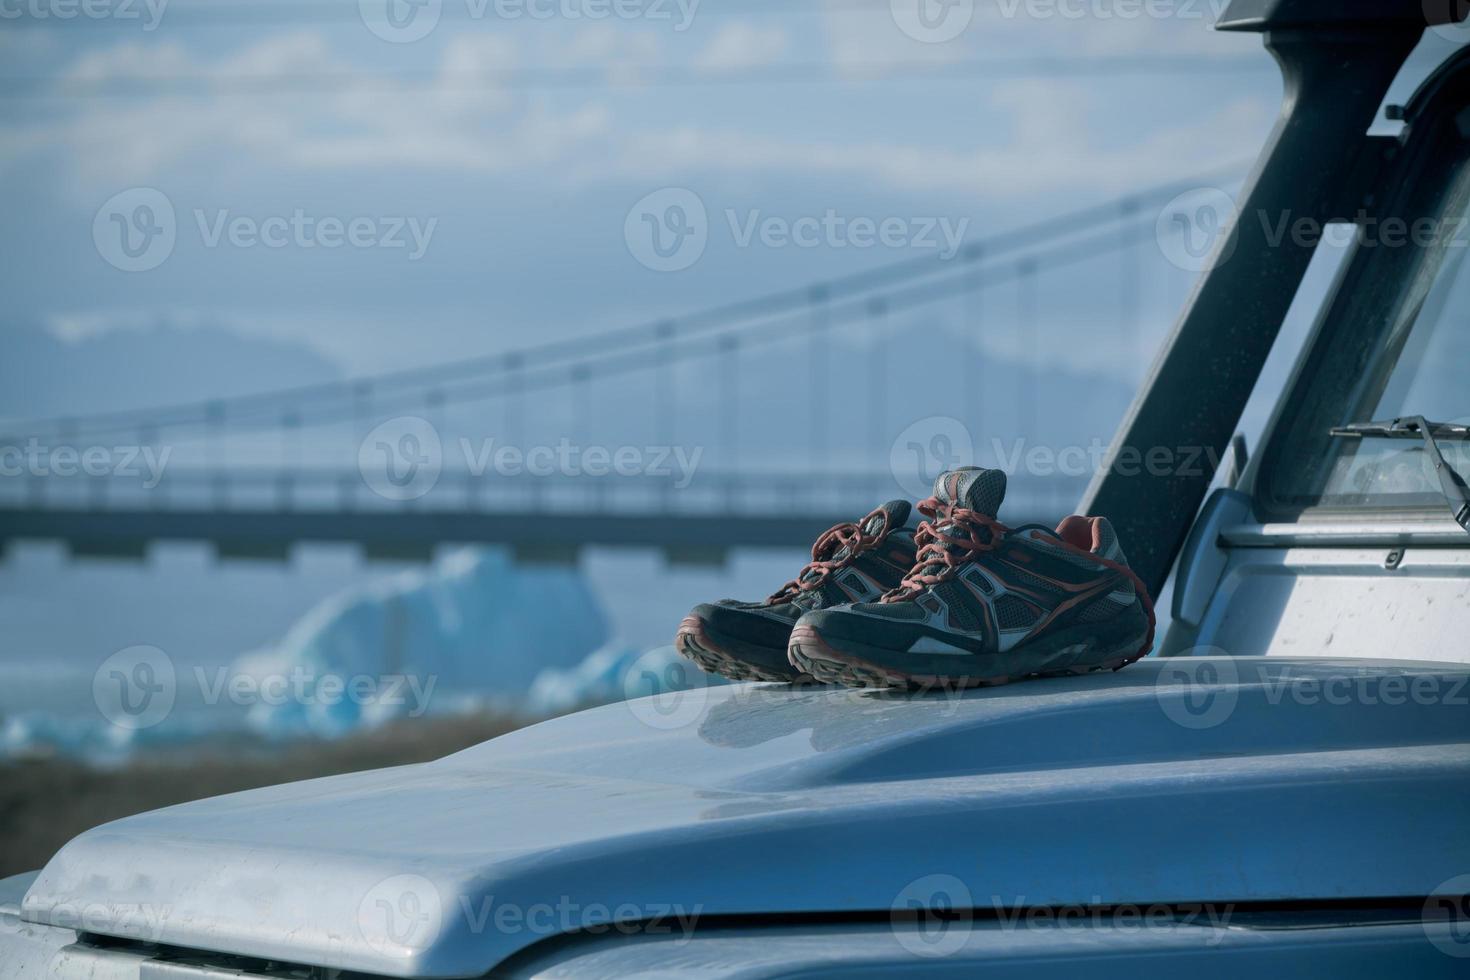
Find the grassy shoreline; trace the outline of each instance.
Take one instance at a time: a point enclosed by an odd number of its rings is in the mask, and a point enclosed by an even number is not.
[[[40,868],[68,840],[91,827],[129,815],[179,803],[268,785],[357,771],[433,760],[525,725],[529,720],[505,715],[475,714],[452,717],[406,720],[336,741],[300,740],[272,746],[247,741],[171,750],[119,765],[100,767],[61,757],[0,762],[0,877]]]

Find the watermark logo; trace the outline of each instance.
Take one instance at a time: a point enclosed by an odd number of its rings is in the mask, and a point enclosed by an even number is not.
[[[1238,215],[1234,199],[1222,189],[1211,187],[1201,187],[1181,193],[1165,205],[1156,219],[1156,240],[1161,253],[1172,265],[1189,272],[1204,272],[1229,260],[1236,246],[1236,238],[1233,232]]]
[[[177,675],[171,658],[159,648],[147,645],[136,645],[118,651],[103,661],[94,674],[93,683],[94,702],[102,716],[117,727],[130,730],[143,730],[157,725],[169,715],[174,705],[177,693]]]
[[[935,958],[952,955],[962,949],[971,933],[973,898],[965,883],[953,875],[937,873],[919,878],[907,885],[894,900],[891,909],[891,924],[898,942],[905,949],[916,956]]]
[[[974,0],[890,0],[890,13],[895,24],[906,36],[923,43],[943,43],[955,39],[968,28],[974,16],[975,6]]]
[[[969,430],[960,420],[946,416],[930,416],[912,423],[899,433],[890,447],[890,470],[896,481],[909,497],[917,499],[929,496],[937,478],[943,471],[974,464],[973,441]]]
[[[363,439],[358,452],[358,466],[364,482],[373,492],[386,499],[396,501],[408,501],[424,496],[436,485],[442,470],[443,452],[439,434],[433,425],[425,419],[414,416],[400,416],[379,424]]]
[[[1457,958],[1470,958],[1470,874],[1462,874],[1446,881],[1436,888],[1426,900],[1421,919],[1425,934],[1437,949],[1449,956]]]
[[[1155,696],[1164,714],[1181,727],[1197,730],[1213,728],[1225,722],[1234,711],[1239,697],[1239,673],[1234,660],[1217,647],[1203,647],[1190,651],[1189,655],[1166,658],[1158,673],[1155,684]]]
[[[625,219],[624,238],[630,253],[643,266],[655,272],[676,272],[689,268],[702,256],[708,243],[709,229],[707,213],[702,199],[688,188],[670,187],[652,192],[635,203]]]
[[[443,0],[358,0],[359,16],[369,31],[380,39],[392,43],[411,43],[422,39],[434,30],[441,17]]]
[[[173,252],[177,235],[176,217],[172,201],[159,190],[147,187],[135,187],[115,194],[100,207],[94,217],[92,232],[94,244],[100,256],[111,265],[124,272],[141,272],[151,270],[162,264]]]
[[[360,933],[369,946],[380,954],[394,956],[412,955],[428,949],[441,933],[443,906],[439,891],[432,881],[418,875],[404,874],[388,878],[374,885],[364,896],[359,905],[357,920]]]
[[[625,707],[644,725],[659,730],[675,730],[697,722],[704,716],[708,704],[710,682],[707,675],[683,659],[670,659],[666,650],[655,649],[644,654],[631,664],[624,677],[623,690]]]

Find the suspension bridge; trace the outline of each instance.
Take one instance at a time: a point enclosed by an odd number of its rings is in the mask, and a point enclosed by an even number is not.
[[[154,541],[207,541],[223,557],[282,559],[300,542],[352,542],[372,558],[423,560],[445,543],[506,544],[524,561],[572,561],[585,546],[658,547],[673,561],[718,562],[738,546],[791,548],[893,496],[916,496],[940,468],[973,460],[974,444],[960,445],[997,417],[995,380],[987,375],[973,340],[988,331],[1008,331],[1029,367],[1041,365],[1040,308],[1080,263],[1107,262],[1117,287],[1105,332],[1112,343],[1136,343],[1142,291],[1155,262],[1176,276],[1153,247],[1164,208],[1184,192],[1223,178],[1219,173],[1151,188],[970,243],[949,261],[927,256],[650,322],[443,364],[257,394],[155,408],[6,424],[0,439],[0,543],[58,540],[77,556],[142,557]],[[1013,474],[1006,515],[1013,523],[1071,512],[1086,483],[1087,474]],[[949,325],[927,358],[956,361],[957,384],[893,392],[894,343],[911,350],[915,323]],[[1038,384],[1000,389],[1016,431],[1035,432],[1040,412]]]

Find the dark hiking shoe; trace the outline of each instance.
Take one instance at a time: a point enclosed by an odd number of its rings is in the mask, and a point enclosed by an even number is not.
[[[838,524],[820,536],[812,548],[812,560],[795,578],[761,603],[726,600],[698,605],[682,622],[675,640],[676,650],[705,670],[738,680],[793,681],[801,674],[788,660],[787,650],[792,627],[804,613],[845,603],[874,601],[900,584],[916,559],[915,530],[904,526],[912,511],[908,501],[891,500],[859,522]]]
[[[916,564],[900,585],[878,601],[805,613],[791,633],[791,663],[817,680],[857,687],[968,687],[996,684],[1038,675],[1081,674],[1104,668],[1118,669],[1144,656],[1153,647],[1154,610],[1142,583],[1129,568],[1111,525],[1102,517],[1067,517],[1054,531],[1038,524],[1007,529],[995,516],[1005,495],[1004,472],[968,467],[940,474],[934,496],[917,505],[932,520],[919,525]]]

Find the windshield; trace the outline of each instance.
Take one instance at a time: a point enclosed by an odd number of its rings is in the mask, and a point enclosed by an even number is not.
[[[1277,436],[1263,463],[1266,506],[1285,517],[1311,510],[1368,512],[1443,511],[1446,504],[1440,480],[1423,443],[1413,438],[1341,438],[1332,434],[1341,426],[1412,416],[1438,423],[1470,423],[1470,389],[1465,380],[1470,361],[1470,142],[1454,121],[1463,103],[1458,95],[1423,113],[1415,123],[1423,143],[1408,178],[1389,186],[1372,213],[1357,216],[1356,240],[1292,391]],[[1445,462],[1463,476],[1470,476],[1470,447],[1462,435],[1436,436]]]
[[[1415,414],[1436,422],[1470,423],[1470,386],[1466,385],[1470,363],[1470,264],[1465,261],[1470,240],[1463,217],[1450,223],[1446,234],[1453,233],[1443,265],[1419,312],[1399,344],[1390,343],[1379,372],[1383,386],[1367,411],[1356,411],[1351,421],[1385,420]],[[1415,506],[1439,500],[1439,480],[1422,443],[1370,437],[1359,440],[1344,440],[1334,445],[1335,455],[1319,500],[1325,504],[1377,506]],[[1439,445],[1447,463],[1463,475],[1470,475],[1470,446],[1465,438],[1439,438]]]

